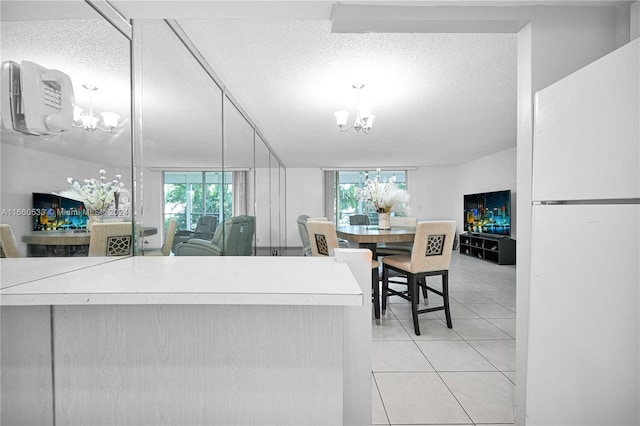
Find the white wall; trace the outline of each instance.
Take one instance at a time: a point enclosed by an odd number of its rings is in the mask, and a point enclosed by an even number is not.
[[[409,215],[417,217],[420,220],[437,220],[442,219],[459,221],[463,217],[461,210],[458,215],[454,213],[453,203],[457,197],[457,186],[456,167],[420,167],[415,170],[409,171],[407,188],[410,195],[409,208]]]
[[[155,169],[143,168],[143,175],[144,179],[142,183],[143,192],[142,207],[142,215],[143,225],[155,227],[158,229],[158,234],[151,236],[145,238],[145,248],[156,248],[161,247],[164,239],[163,200],[164,195],[163,180],[163,175],[162,171]]]
[[[286,168],[287,182],[286,194],[287,204],[286,208],[287,218],[287,227],[286,231],[288,247],[301,247],[302,245],[297,226],[297,217],[304,214],[311,216],[325,216],[324,212],[323,171],[319,168]]]

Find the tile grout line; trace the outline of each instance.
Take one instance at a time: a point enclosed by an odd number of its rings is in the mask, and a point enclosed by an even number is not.
[[[372,371],[372,377],[373,379],[382,405],[387,419],[387,425],[391,424],[387,410],[379,388],[375,374],[376,373]],[[373,420],[372,418],[372,422],[373,424]]]

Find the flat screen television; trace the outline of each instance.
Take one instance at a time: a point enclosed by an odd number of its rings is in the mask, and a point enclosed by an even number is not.
[[[474,234],[492,234],[506,236],[511,236],[511,190],[502,190],[498,191],[481,193],[464,195],[464,215],[463,222],[465,231]]]
[[[39,193],[32,193],[33,221],[33,231],[46,230],[69,229],[86,229],[88,216],[83,202],[53,194]]]

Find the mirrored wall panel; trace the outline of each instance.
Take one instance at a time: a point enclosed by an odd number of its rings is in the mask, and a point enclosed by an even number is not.
[[[86,14],[90,19],[1,21],[2,100],[1,158],[1,222],[4,229],[10,228],[16,244],[14,250],[3,250],[4,257],[70,257],[59,264],[56,273],[85,265],[90,254],[94,263],[133,253],[135,242],[132,238],[132,197],[133,183],[132,166],[130,41],[83,2],[79,2],[76,16]],[[128,247],[122,246],[107,258],[106,246],[96,243],[89,252],[89,245],[93,236],[89,231],[92,223],[118,222],[130,239]],[[4,10],[12,5],[2,4]]]
[[[172,247],[164,254],[177,256],[212,255],[241,256],[278,254],[271,249],[280,245],[282,217],[280,195],[280,164],[265,142],[256,138],[255,128],[250,119],[217,78],[214,70],[199,53],[190,51],[188,37],[175,21],[145,20],[134,22],[134,39],[139,41],[139,59],[135,60],[134,69],[139,70],[140,106],[142,121],[139,138],[140,150],[135,152],[142,189],[140,217],[145,229],[157,228],[159,233],[145,237],[144,252],[155,253],[161,247]]]
[[[203,233],[197,236],[211,241],[218,225],[223,219],[225,205],[225,176],[223,172],[222,115],[222,91],[210,78],[193,56],[184,46],[165,22],[161,20],[143,20],[134,22],[134,37],[139,37],[139,61],[136,57],[136,69],[139,73],[142,124],[138,141],[140,148],[137,161],[140,165],[143,192],[141,218],[144,226],[158,228],[158,233],[145,239],[143,249],[149,254],[162,246],[167,237],[175,239],[169,244],[173,247],[181,242],[186,242],[195,230]]]
[[[255,142],[255,172],[256,234],[256,254],[261,255],[271,255],[271,213],[270,200],[271,196],[270,183],[270,160],[271,154],[266,144],[262,138],[258,136]]]

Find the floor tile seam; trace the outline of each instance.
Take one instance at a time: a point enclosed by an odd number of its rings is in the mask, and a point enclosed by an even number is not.
[[[466,310],[467,309],[484,319],[512,319],[512,317],[489,317],[483,316],[480,312],[474,311],[473,308],[466,306]],[[496,302],[491,303],[499,306],[510,311],[511,313],[512,311],[515,316],[516,312]],[[489,305],[489,303],[479,303],[477,304],[471,304],[474,305]]]
[[[516,386],[515,380],[513,380],[508,376],[504,373],[508,372],[512,372],[515,373],[515,371],[507,370],[503,371],[501,371],[502,375],[508,380],[515,386]]]
[[[432,370],[419,370],[415,369],[407,370],[373,370],[372,368],[372,373],[377,374],[404,374],[408,373],[412,374],[423,373],[434,373],[438,372],[434,369]]]
[[[474,420],[472,419],[470,415],[452,390],[442,376],[439,371],[435,371],[435,375],[436,373],[444,385],[458,404],[468,418],[471,423],[475,424]]]
[[[438,369],[432,364],[427,355],[422,349],[419,345],[415,345],[419,347],[418,348],[433,367],[435,372],[461,372],[459,373],[471,372],[500,371],[498,368],[481,354],[480,355],[496,370],[446,370]],[[472,349],[478,352],[476,348],[466,341],[463,342]]]
[[[426,355],[421,349],[420,347],[415,340],[412,339],[413,344],[416,349],[421,353],[424,358],[428,363],[435,372],[436,370],[436,369],[434,365],[431,362]]]
[[[502,332],[506,334],[510,338],[498,339],[497,340],[516,340],[516,336],[513,335],[509,332],[498,327]],[[494,318],[492,319],[486,319],[489,320],[516,320],[512,318]],[[495,340],[497,339],[470,339],[473,340]]]
[[[401,325],[409,335],[409,336],[414,343],[416,342],[416,341],[415,337],[419,337],[420,336],[414,336],[415,334],[415,330],[408,330],[403,323],[399,319],[399,321]],[[464,340],[453,328],[449,330],[452,330],[459,338]],[[412,319],[407,320],[405,321],[411,325],[413,325],[413,324],[413,323]],[[439,321],[446,324],[445,320],[438,318]],[[417,339],[417,341],[426,341],[422,339],[421,339]]]
[[[504,305],[503,303],[499,302],[495,301],[497,302],[493,302],[513,312],[515,313],[513,314],[517,314],[517,311],[514,309],[516,308],[512,309],[509,307]]]
[[[483,316],[480,314],[476,312],[473,313],[477,313],[475,314],[479,315],[480,319],[490,320],[491,319],[498,319],[496,320],[505,319],[515,319],[515,317],[505,317],[487,316]],[[473,318],[466,318],[469,319],[475,319]],[[463,319],[465,318],[460,318]]]
[[[409,332],[411,338],[413,342],[420,341],[432,341],[432,339],[428,339],[420,338],[422,336],[415,336],[415,331],[413,335]],[[456,332],[454,328],[450,329],[450,330],[454,332],[460,339],[460,340],[464,340],[464,339],[460,334]],[[448,341],[460,341],[457,339],[448,339]],[[438,319],[444,323],[445,323],[445,321],[441,319]],[[411,320],[406,321],[410,323]],[[418,339],[415,338],[418,337]]]
[[[500,295],[511,297],[516,294],[514,293],[502,290],[488,291],[490,290],[479,290],[474,292],[479,293],[480,293],[480,296],[495,302],[495,300],[490,298]]]
[[[413,370],[410,370],[406,371],[378,371],[376,372],[372,371],[373,374],[376,375],[399,374],[437,374],[438,372],[434,370],[434,371]]]
[[[503,374],[503,370],[501,369],[492,362],[474,346],[468,342],[467,342],[473,349],[474,350],[491,365],[499,372]],[[491,339],[483,339],[483,341],[488,341]],[[510,380],[508,377],[506,378]]]
[[[435,423],[393,423],[388,426],[428,426],[431,424],[435,424]],[[469,423],[444,423],[445,424],[448,426],[482,426],[481,422],[477,424],[472,422],[471,422]],[[437,425],[442,425],[443,423],[439,423],[437,423]]]
[[[380,398],[387,421],[387,425],[388,423],[390,426],[390,421],[386,406],[385,405],[384,399],[382,398],[382,394],[379,388],[374,372],[372,372],[372,374],[376,389]]]
[[[492,327],[508,336],[508,334],[507,333],[503,331],[499,328],[484,318],[467,318],[469,319],[460,318],[459,321],[470,320],[476,320],[481,319]],[[488,340],[510,340],[508,339],[485,339]],[[483,339],[470,339],[473,340],[485,340]]]

